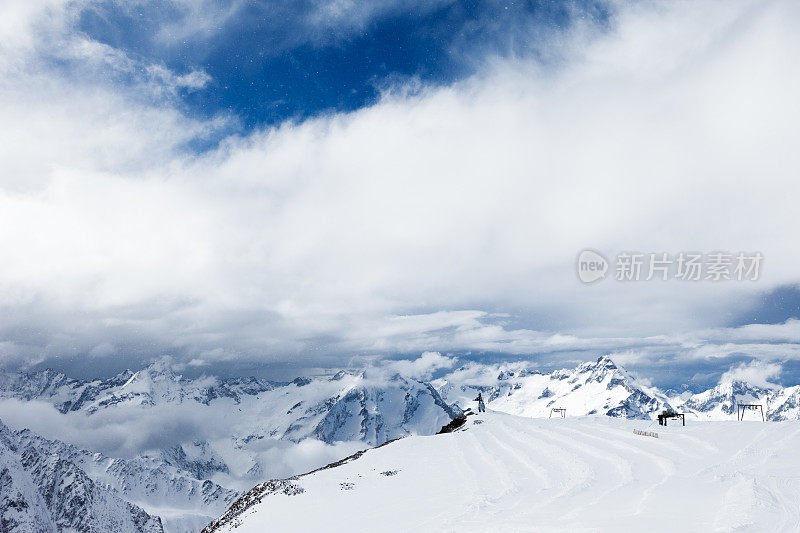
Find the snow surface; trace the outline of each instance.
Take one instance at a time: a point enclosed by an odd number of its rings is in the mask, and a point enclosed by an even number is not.
[[[606,418],[637,420],[646,427],[666,407],[687,413],[687,422],[725,420],[736,421],[736,403],[762,403],[768,421],[800,419],[800,386],[763,388],[730,379],[700,394],[664,392],[633,375],[606,356],[570,369],[543,372],[532,362],[489,364],[470,362],[429,383],[388,367],[307,378],[281,383],[252,378],[220,379],[210,376],[189,380],[175,373],[165,360],[135,372],[127,371],[107,380],[80,381],[51,371],[22,374],[0,374],[0,418],[15,430],[11,438],[42,455],[68,461],[72,474],[159,519],[167,533],[195,532],[223,512],[255,483],[308,471],[361,449],[401,437],[434,434],[481,392],[491,410],[528,417],[548,418],[552,408],[566,408],[568,420],[581,415],[595,415],[603,425]],[[14,475],[20,461],[0,448],[5,477],[0,476],[0,505],[12,512],[21,493],[38,510],[35,492],[46,493],[52,476],[30,478],[34,492]],[[22,513],[15,520],[21,530],[36,529],[34,521],[51,519]],[[88,513],[91,501],[75,499],[69,508],[74,518]],[[745,416],[760,419],[760,413],[747,411]]]
[[[241,533],[271,531],[406,531],[417,530],[474,531],[585,530],[622,531],[799,531],[800,523],[800,473],[796,451],[800,446],[800,422],[709,422],[662,428],[650,421],[592,417],[557,419],[533,419],[491,411],[469,417],[462,429],[450,434],[408,437],[374,449],[338,467],[321,470],[286,482],[294,488],[278,487],[231,521],[214,530]],[[635,435],[633,429],[657,431],[659,438]]]

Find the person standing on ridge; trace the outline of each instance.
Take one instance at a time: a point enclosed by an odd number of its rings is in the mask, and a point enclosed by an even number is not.
[[[482,396],[483,395],[479,392],[478,396],[473,400],[478,402],[478,411],[481,412],[485,412],[485,405]]]

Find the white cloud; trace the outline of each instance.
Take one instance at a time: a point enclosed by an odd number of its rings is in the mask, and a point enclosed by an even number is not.
[[[751,361],[753,362],[739,364],[723,374],[720,379],[720,383],[735,381],[742,381],[763,388],[774,388],[777,386],[772,380],[778,377],[782,370],[781,365],[776,363],[770,363],[759,361]]]
[[[732,330],[719,327],[730,308],[762,291],[797,280],[798,251],[787,243],[796,224],[795,174],[800,158],[793,139],[800,113],[796,101],[800,55],[797,5],[790,2],[703,3],[693,10],[650,4],[622,7],[607,36],[574,35],[565,64],[551,71],[521,59],[498,60],[473,78],[449,87],[390,93],[373,107],[228,138],[217,151],[200,156],[186,155],[184,143],[208,134],[219,124],[187,119],[168,100],[147,102],[113,85],[86,85],[59,77],[35,62],[20,68],[20,48],[2,48],[4,65],[18,74],[0,81],[0,311],[9,318],[0,328],[3,363],[13,365],[50,356],[88,353],[100,346],[125,347],[137,341],[156,353],[173,352],[186,359],[318,360],[353,353],[476,350],[522,353],[580,350],[641,350],[658,353],[675,345],[696,357],[743,347],[773,353],[772,334],[759,328]],[[590,287],[580,286],[573,271],[575,253],[588,245],[610,254],[620,251],[757,250],[765,255],[764,279],[756,283],[619,283],[609,280]],[[201,72],[181,76],[150,66],[156,86],[198,88],[208,81]],[[86,56],[125,70],[127,58],[92,44]],[[797,353],[796,323],[783,324],[785,351]]]
[[[50,404],[42,401],[21,401],[14,399],[0,400],[0,419],[10,427],[27,428],[47,438],[65,441],[85,449],[97,450],[110,455],[120,457],[132,457],[143,452],[166,448],[181,442],[199,438],[210,439],[223,437],[223,432],[220,428],[225,417],[223,413],[188,404],[172,405],[153,410],[144,410],[133,407],[122,408],[112,413],[98,413],[94,416],[87,416],[81,412],[61,413]]]
[[[0,68],[16,63],[9,60],[16,59],[15,55],[34,47],[42,36],[42,30],[53,31],[63,27],[65,10],[69,0],[45,0],[37,2],[31,2],[27,0],[6,0],[3,7],[3,16],[0,20]]]
[[[800,343],[800,320],[796,319],[789,319],[782,323],[772,324],[750,324],[734,328],[721,328],[702,331],[693,334],[710,340],[743,342],[752,341],[762,341],[788,343]]]
[[[154,454],[180,443],[188,444],[201,440],[210,441],[215,450],[224,453],[232,472],[232,476],[218,475],[223,485],[239,490],[249,490],[254,481],[244,474],[256,461],[266,478],[281,478],[303,473],[341,458],[364,448],[364,442],[339,442],[332,445],[313,439],[306,439],[299,443],[274,439],[262,439],[245,450],[231,449],[231,432],[230,407],[211,408],[191,403],[161,406],[157,409],[123,408],[88,416],[81,412],[61,413],[48,403],[39,401],[21,401],[14,399],[0,399],[0,421],[14,429],[28,429],[46,438],[60,440],[83,449],[100,452],[114,457],[131,458],[141,454]]]
[[[433,374],[438,370],[450,368],[458,362],[456,357],[444,355],[438,352],[423,352],[420,357],[410,360],[385,361],[378,367],[372,367],[367,370],[367,375],[372,376],[377,369],[379,373],[390,377],[389,374],[400,374],[401,376],[424,380],[429,380]]]

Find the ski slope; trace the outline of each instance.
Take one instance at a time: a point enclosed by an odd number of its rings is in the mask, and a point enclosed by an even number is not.
[[[267,531],[553,531],[560,530],[649,531],[800,531],[800,422],[709,422],[663,428],[652,422],[595,417],[556,419],[530,419],[491,411],[469,417],[462,428],[451,434],[408,437],[371,450],[344,464],[287,481],[292,487],[269,492],[234,518],[206,531],[262,532]],[[656,431],[660,438],[635,435],[633,429]]]

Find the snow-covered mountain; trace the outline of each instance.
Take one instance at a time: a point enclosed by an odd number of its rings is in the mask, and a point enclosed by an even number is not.
[[[645,385],[604,355],[596,361],[582,364],[576,368],[559,370],[549,373],[543,373],[532,370],[520,363],[494,365],[468,364],[433,382],[444,398],[463,407],[472,405],[472,401],[480,391],[491,409],[527,417],[549,417],[553,408],[566,409],[567,416],[604,415],[614,417],[647,419],[652,418],[663,409],[672,407],[668,398],[659,389]]]
[[[465,425],[449,434],[410,437],[370,450],[309,474],[258,484],[202,533],[258,533],[266,531],[662,531],[800,531],[797,497],[800,490],[796,449],[800,446],[800,422],[795,420],[768,424],[749,424],[730,421],[659,427],[651,420],[634,420],[602,416],[559,419],[534,419],[490,411],[466,417]],[[657,430],[658,437],[634,433]]]
[[[584,363],[573,369],[565,369],[544,373],[531,368],[525,362],[493,364],[469,363],[432,382],[444,399],[464,408],[475,405],[473,400],[480,391],[490,409],[530,417],[550,417],[552,408],[565,408],[568,416],[600,415],[639,419],[653,419],[663,410],[669,408],[686,413],[689,419],[702,420],[736,420],[737,403],[762,404],[766,419],[775,421],[800,419],[800,386],[786,387],[760,388],[741,381],[725,381],[712,388],[698,394],[668,392],[643,383],[607,356],[602,356],[595,361]],[[746,419],[755,419],[756,415],[751,411],[744,414]]]
[[[523,362],[490,365],[470,362],[429,383],[380,368],[278,382],[251,378],[219,379],[212,376],[189,380],[174,372],[168,361],[160,361],[137,372],[127,371],[106,380],[80,381],[52,371],[0,375],[0,397],[15,403],[5,413],[45,402],[65,426],[79,428],[62,436],[45,425],[32,433],[18,416],[13,431],[5,430],[7,444],[0,453],[9,473],[17,472],[21,467],[19,449],[34,450],[41,456],[65,461],[90,490],[100,491],[95,499],[76,500],[86,506],[83,511],[72,511],[75,516],[99,516],[100,511],[90,511],[91,502],[107,502],[140,510],[169,532],[195,531],[225,509],[244,491],[255,483],[307,471],[367,446],[377,446],[400,437],[433,434],[473,404],[476,394],[482,393],[490,410],[536,418],[548,418],[554,408],[564,408],[568,418],[586,415],[640,420],[653,419],[662,409],[673,408],[697,420],[735,420],[737,403],[763,403],[767,420],[791,420],[800,418],[800,387],[764,389],[736,381],[726,382],[699,394],[665,392],[646,384],[606,356],[573,368],[544,373]],[[35,494],[50,494],[45,478],[13,475],[0,489],[7,509],[15,509],[16,494],[25,494],[27,509],[49,509],[49,500],[37,501]],[[125,439],[127,456],[109,452],[91,438],[80,441],[80,427],[96,432],[105,425],[120,428],[106,440]],[[18,513],[17,522],[30,529],[51,515],[38,511],[33,514]],[[142,527],[150,527],[148,519],[137,519]]]
[[[79,381],[51,371],[1,376],[0,397],[29,402],[49,402],[64,418],[64,425],[76,424],[94,428],[99,424],[121,425],[130,437],[140,438],[146,447],[149,441],[158,441],[159,446],[143,449],[134,457],[123,459],[45,438],[28,431],[18,431],[16,438],[27,445],[68,461],[88,479],[112,490],[118,499],[133,502],[162,519],[166,531],[195,531],[229,506],[239,490],[280,472],[291,474],[294,467],[281,464],[280,453],[309,440],[326,444],[349,443],[343,448],[332,447],[322,452],[294,459],[306,468],[320,465],[360,446],[378,444],[412,434],[432,434],[462,412],[446,403],[429,383],[376,370],[313,378],[299,378],[289,383],[275,383],[253,378],[222,380],[211,377],[184,379],[162,361],[137,372],[126,372],[107,380]],[[205,438],[187,438],[185,426],[204,432]],[[141,432],[150,432],[149,437],[141,438]]]
[[[243,396],[253,395],[273,389],[278,384],[256,378],[234,378],[222,380],[214,378],[203,378],[195,380],[184,379],[173,371],[169,359],[156,362],[137,372],[127,370],[109,379],[86,381],[74,379],[49,369],[37,372],[0,374],[0,397],[27,400],[45,400],[52,404],[62,413],[83,411],[91,414],[100,410],[120,405],[150,407],[166,404],[174,404],[189,401],[207,405],[215,399],[226,398],[238,403]]]
[[[50,371],[0,376],[0,398],[15,398],[25,400],[43,400],[53,404],[61,413],[80,412],[90,415],[132,408],[147,409],[188,404],[198,409],[223,414],[212,419],[218,423],[222,420],[231,425],[230,435],[241,442],[266,438],[279,438],[296,442],[312,436],[328,444],[340,441],[362,441],[375,446],[404,435],[432,433],[459,414],[460,410],[447,404],[430,384],[396,374],[386,376],[379,371],[341,372],[329,377],[315,378],[298,378],[288,383],[279,383],[251,378],[220,379],[207,377],[191,380],[175,374],[166,362],[157,362],[136,373],[128,371],[107,380],[84,382]],[[166,455],[171,459],[182,461],[171,449]],[[224,466],[211,464],[210,469],[224,471]]]
[[[25,533],[32,532],[42,533],[62,531],[89,532],[111,531],[129,533],[139,532],[156,533],[163,531],[161,520],[147,513],[140,507],[122,499],[114,490],[92,479],[79,465],[73,462],[71,454],[60,453],[51,443],[37,439],[28,432],[18,433],[12,431],[0,422],[0,531]]]
[[[766,420],[776,421],[800,419],[800,386],[796,386],[784,388],[778,387],[768,389],[760,388],[738,380],[725,381],[710,389],[701,393],[689,396],[683,402],[675,401],[680,410],[699,420],[727,420],[737,417],[737,404],[761,404]],[[745,419],[761,419],[761,412],[747,411],[743,413]]]
[[[147,456],[130,459],[112,458],[98,452],[90,452],[56,440],[46,439],[26,429],[15,432],[15,437],[20,446],[67,462],[95,484],[111,492],[117,497],[141,507],[153,515],[158,515],[166,531],[193,531],[223,510],[239,496],[238,492],[227,489],[201,476],[193,476],[187,469],[172,465],[161,457]]]

